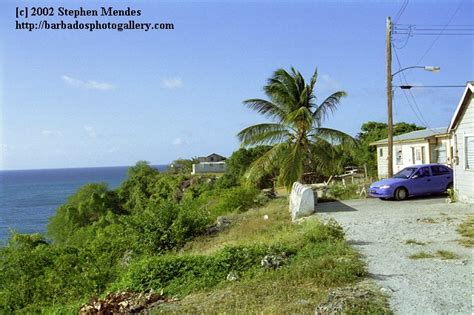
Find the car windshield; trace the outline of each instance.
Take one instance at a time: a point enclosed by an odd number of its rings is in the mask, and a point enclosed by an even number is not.
[[[408,179],[416,170],[416,168],[406,168],[402,170],[394,175],[393,178],[399,178]]]

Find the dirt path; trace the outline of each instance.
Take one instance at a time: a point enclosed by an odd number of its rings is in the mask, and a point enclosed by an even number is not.
[[[370,275],[390,297],[390,304],[396,314],[471,314],[474,310],[472,306],[473,271],[472,250],[459,245],[456,241],[460,237],[455,228],[469,215],[474,213],[474,204],[447,204],[444,197],[432,197],[399,202],[374,199],[355,200],[317,204],[317,212],[324,217],[334,217],[344,228],[348,239],[366,258]],[[459,258],[450,260],[442,259],[435,253],[439,250],[445,250],[457,254]],[[409,255],[424,252],[437,256],[436,258],[418,259],[410,259]],[[407,240],[415,240],[423,244],[406,244]]]

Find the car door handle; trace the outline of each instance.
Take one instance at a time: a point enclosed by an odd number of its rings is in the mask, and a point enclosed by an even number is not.
[[[427,179],[428,182],[432,180],[431,179]]]

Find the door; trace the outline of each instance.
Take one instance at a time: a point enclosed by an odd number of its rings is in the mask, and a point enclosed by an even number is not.
[[[453,181],[451,172],[447,167],[440,165],[435,165],[431,166],[432,179],[432,183],[433,191],[431,192],[444,192],[449,184]]]
[[[415,147],[414,150],[414,158],[413,156],[414,165],[424,164],[423,163],[423,154],[424,152],[423,147]]]
[[[407,184],[410,195],[420,195],[428,193],[432,191],[432,178],[429,167],[423,167],[417,170],[414,175],[410,178]]]

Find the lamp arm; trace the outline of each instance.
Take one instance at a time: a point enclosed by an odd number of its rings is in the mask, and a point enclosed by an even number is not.
[[[402,69],[398,71],[393,74],[392,73],[392,78],[397,74],[403,71],[414,68],[426,68],[423,66],[409,66],[411,67],[407,67]]]

